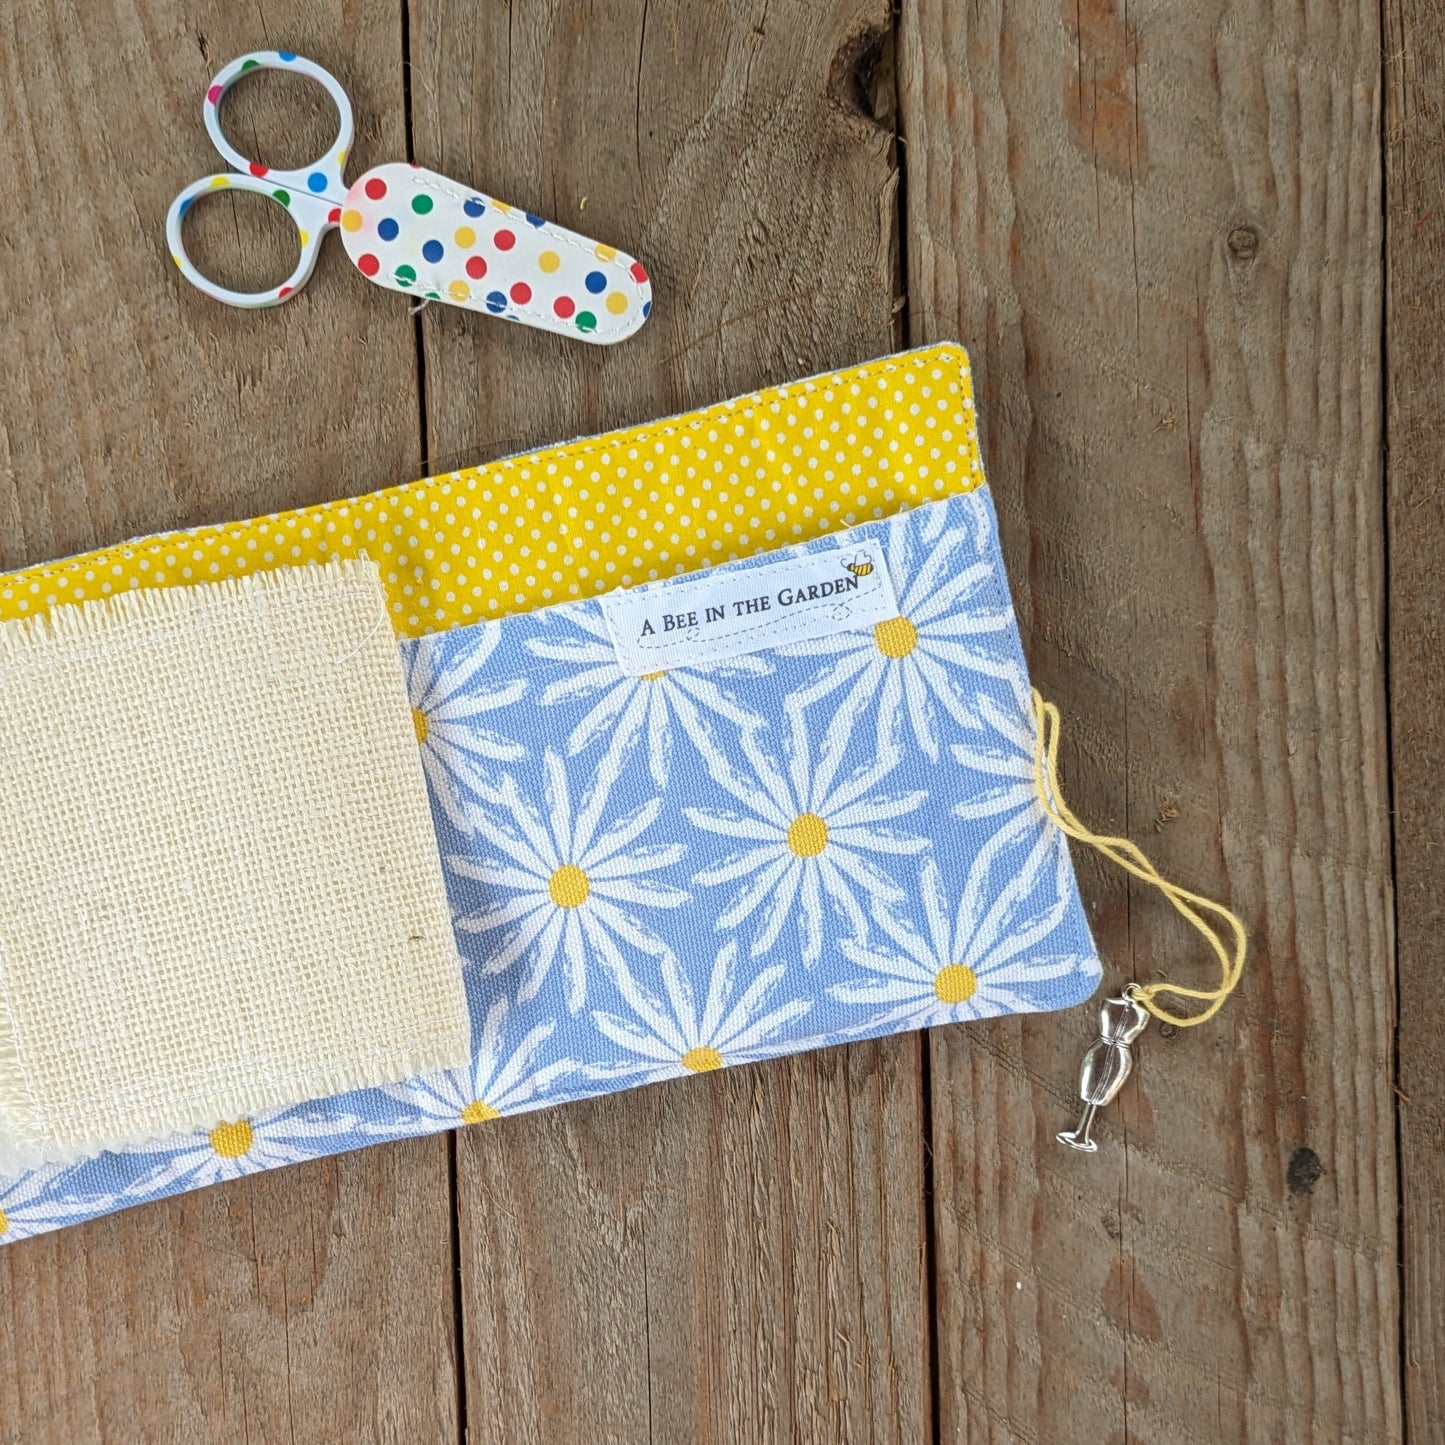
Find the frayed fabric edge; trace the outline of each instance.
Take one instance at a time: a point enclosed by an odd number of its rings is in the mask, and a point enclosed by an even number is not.
[[[278,1109],[304,1107],[310,1101],[250,1090],[222,1107],[209,1100],[160,1129],[139,1131],[122,1139],[80,1140],[62,1144],[45,1139],[43,1125],[32,1112],[28,1122],[16,1118],[16,1094],[28,1093],[11,1038],[4,1033],[4,1012],[0,1010],[0,1179],[50,1165],[77,1164],[110,1152],[131,1150],[179,1136],[207,1131],[217,1126]],[[452,1046],[424,1054],[413,1051],[395,1056],[378,1072],[374,1068],[364,1076],[354,1071],[334,1070],[322,1077],[315,1098],[321,1101],[356,1089],[380,1087],[468,1066],[472,1060],[469,1024]]]

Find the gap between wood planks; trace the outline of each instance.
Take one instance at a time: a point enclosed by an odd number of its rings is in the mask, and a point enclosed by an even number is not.
[[[1396,825],[1396,736],[1391,701],[1393,688],[1390,493],[1390,456],[1391,438],[1389,320],[1391,276],[1389,224],[1391,189],[1388,137],[1389,55],[1382,45],[1380,85],[1379,133],[1382,228],[1381,233],[1380,391],[1382,464],[1381,469],[1381,542],[1384,583],[1381,607],[1382,665],[1385,695],[1384,738],[1387,759],[1386,798],[1391,824],[1388,830],[1388,870],[1392,885],[1389,896],[1395,1011],[1392,1030],[1391,1080],[1395,1106],[1393,1113],[1396,1186],[1396,1244],[1398,1281],[1398,1392],[1403,1441],[1410,1441],[1413,1432],[1409,1409],[1407,1369],[1410,1342],[1406,1228],[1407,1179],[1402,1099],[1400,1002],[1402,997],[1402,974],[1399,938],[1398,838]],[[1388,34],[1387,0],[1380,0],[1380,36]]]
[[[457,1130],[451,1130],[447,1139],[447,1170],[450,1217],[449,1241],[452,1267],[451,1291],[452,1295],[456,1409],[459,1445],[466,1445],[469,1436],[466,1363],[465,1358],[465,1310],[461,1252]],[[417,386],[419,470],[423,476],[431,474],[427,393],[427,380],[422,307],[412,311]],[[415,163],[410,0],[400,0],[399,11],[405,150],[407,163]]]
[[[867,73],[859,76],[863,93],[871,99],[874,116],[878,118],[877,87],[885,83],[890,93],[889,119],[893,133],[893,153],[896,181],[893,199],[897,257],[894,302],[898,345],[905,350],[914,344],[908,269],[908,159],[906,138],[902,130],[902,102],[897,58],[899,29],[903,0],[891,0],[889,33],[879,39],[877,51],[866,58]],[[941,1445],[943,1433],[941,1390],[941,1362],[938,1321],[938,1281],[935,1209],[936,1203],[933,1139],[934,1116],[931,1029],[920,1030],[920,1067],[919,1071],[924,1271],[926,1285],[928,1414],[932,1445]]]
[[[1383,336],[1381,371],[1385,468],[1383,544],[1385,565],[1384,629],[1394,950],[1396,1001],[1393,1070],[1399,1237],[1399,1380],[1404,1439],[1440,1439],[1442,1374],[1439,1344],[1443,1305],[1436,1281],[1442,1242],[1439,1234],[1441,1101],[1440,1056],[1430,1028],[1445,995],[1438,980],[1439,884],[1444,834],[1426,794],[1437,783],[1442,752],[1436,719],[1441,693],[1437,630],[1430,624],[1445,578],[1437,482],[1442,432],[1432,394],[1438,373],[1440,316],[1438,214],[1442,118],[1433,96],[1445,48],[1445,15],[1438,2],[1412,6],[1381,3],[1382,64]]]

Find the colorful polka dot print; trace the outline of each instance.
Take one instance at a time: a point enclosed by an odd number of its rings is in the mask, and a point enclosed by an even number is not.
[[[768,390],[666,420],[434,477],[374,494],[237,523],[164,534],[0,576],[0,621],[133,588],[169,587],[342,558],[367,557],[379,564],[396,632],[414,637],[769,551],[982,485],[968,357],[961,347],[945,343]]]
[[[644,266],[632,257],[420,167],[402,163],[378,165],[348,187],[342,176],[355,126],[350,103],[336,79],[318,65],[291,52],[256,52],[228,64],[214,78],[203,101],[203,119],[209,136],[231,172],[201,178],[180,191],[167,214],[166,235],[172,258],[183,276],[206,295],[237,308],[276,306],[297,292],[311,276],[325,235],[339,227],[347,254],[364,276],[386,289],[494,315],[596,344],[615,343],[639,329],[652,309],[651,285]],[[295,269],[280,286],[254,293],[235,292],[205,277],[189,258],[184,245],[184,220],[198,198],[227,188],[262,194],[284,207],[298,228],[299,256]],[[219,113],[227,89],[243,76],[260,69],[281,69],[306,76],[325,88],[339,112],[338,135],[326,155],[295,171],[271,168],[243,156],[226,137]]]
[[[343,244],[354,263],[368,278],[387,288],[484,312],[596,343],[615,342],[637,330],[651,310],[651,288],[645,268],[632,257],[458,184],[432,171],[404,164],[384,164],[366,173],[351,187],[340,215]]]

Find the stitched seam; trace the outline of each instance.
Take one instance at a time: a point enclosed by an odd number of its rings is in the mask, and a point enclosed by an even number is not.
[[[791,606],[786,615],[780,614],[769,619],[746,627],[727,629],[726,636],[728,642],[762,632],[777,632],[780,624],[811,618],[836,606],[836,599],[828,598]],[[673,650],[683,639],[663,635],[652,641],[638,640],[628,645],[638,652],[656,653]],[[671,587],[687,585],[687,579],[659,579],[655,582],[642,585]],[[875,624],[869,623],[863,625],[841,626],[838,631],[862,631],[871,629]],[[848,544],[839,543],[837,550],[842,552]],[[747,576],[747,571],[740,571],[738,577]],[[606,611],[606,598],[602,604]],[[789,548],[801,544],[789,544]]]
[[[348,1031],[345,1040],[369,1047],[364,1057],[351,1057],[318,1071],[316,1077],[331,1095],[379,1085],[357,1082],[376,1066],[399,1069],[403,1080],[457,1066],[436,1063],[429,1049],[395,1047],[395,1030]],[[235,1069],[201,1069],[185,1073],[147,1072],[148,1080],[163,1085],[178,1084],[197,1090],[235,1090],[237,1099],[258,1100],[258,1088],[288,1083],[294,1076],[283,1067],[290,1060],[273,1058],[280,1048],[268,1051],[273,1057],[269,1067],[252,1060],[241,1066],[249,1070],[244,1079],[238,1079]],[[66,1096],[66,1114],[70,1117],[91,1107],[104,1114],[112,1105],[114,1096],[98,1086]],[[126,1102],[128,1109],[172,1109],[175,1099],[148,1094]],[[44,1128],[52,1118],[36,1105],[34,1109],[38,1128]],[[253,1102],[245,1107],[253,1113],[281,1106],[266,1102]],[[372,1043],[391,1044],[390,1048],[370,1051]],[[431,1061],[418,1068],[418,1055]],[[441,1053],[445,1047],[438,1042],[435,1049]],[[319,1093],[317,1100],[329,1097]]]
[[[8,1047],[9,1060],[0,1057],[0,1084],[5,1083],[8,1074],[19,1086],[19,1092],[27,1109],[26,1116],[22,1121],[11,1120],[8,1134],[11,1144],[21,1143],[32,1146],[42,1141],[48,1122],[48,1115],[41,1105],[29,1070],[26,1065],[20,1032],[14,1011],[3,949],[0,949],[0,1001],[6,1021],[4,1040]],[[13,1114],[13,1104],[18,1101],[12,1098],[6,1112]]]
[[[348,588],[344,598],[330,597],[319,589],[305,596],[276,596],[258,592],[231,598],[233,606],[227,616],[199,620],[194,612],[178,607],[173,611],[137,613],[133,618],[118,619],[113,629],[100,633],[57,634],[53,612],[0,621],[0,674],[44,672],[66,667],[75,660],[168,646],[203,634],[321,607],[323,617],[330,615],[327,603],[370,599],[369,579],[341,578]],[[40,645],[64,649],[64,657],[35,657],[27,651],[10,652],[29,629],[41,628]],[[127,588],[108,597],[58,604],[54,611],[100,609],[136,593],[155,589]],[[374,621],[355,650],[334,660],[338,667],[358,654],[380,629]],[[131,635],[118,624],[125,622],[149,625],[155,630],[145,637]],[[225,579],[200,586],[225,586],[244,579]],[[391,622],[383,609],[381,622]],[[268,574],[259,572],[247,576],[261,577]]]
[[[64,647],[66,656],[57,658],[40,658],[27,655],[11,656],[0,655],[0,674],[38,673],[64,669],[76,661],[117,654],[132,654],[156,648],[164,648],[200,635],[255,622],[269,616],[300,611],[305,604],[293,602],[274,605],[265,609],[248,610],[245,614],[195,623],[181,620],[154,636],[132,637],[116,632],[99,637],[78,637],[61,639],[53,645]],[[33,617],[0,622],[0,636],[9,627],[23,628],[33,621],[47,622],[46,614],[37,614]],[[333,661],[336,667],[356,655],[379,630],[374,622],[355,651]],[[132,589],[128,589],[117,596],[129,596]],[[80,607],[105,604],[85,602]],[[384,614],[382,620],[389,623],[391,619]],[[78,604],[59,604],[73,607]]]
[[[778,619],[772,620],[744,628],[729,629],[726,638],[730,641],[746,637],[758,632],[777,631]],[[656,642],[635,642],[629,645],[639,652],[669,651],[681,640],[663,637]],[[820,602],[812,605],[811,611],[789,613],[789,621],[801,617],[812,617],[825,608],[824,604]],[[839,631],[856,631],[871,630],[874,624],[870,623],[861,626],[839,626]],[[796,639],[786,639],[785,644]]]
[[[378,498],[427,500],[435,489],[469,478],[480,480],[496,472],[505,472],[526,465],[587,455],[704,427],[716,418],[730,416],[751,417],[772,400],[813,393],[847,380],[900,370],[900,363],[892,358],[884,362],[868,363],[824,376],[766,389],[750,398],[725,400],[668,424],[646,424],[651,430],[628,429],[497,460],[486,465],[435,476],[343,500],[245,519],[239,523],[209,524],[200,528],[165,533],[153,542],[113,544],[51,567],[26,568],[0,577],[48,578],[70,577],[96,565],[98,559],[116,554],[128,560],[145,555],[155,556],[179,546],[184,539],[212,536],[238,540],[233,528],[263,521],[278,522],[284,517],[335,510],[340,516],[349,516],[349,507],[369,510]],[[961,352],[941,347],[935,363],[952,367],[962,379],[968,374]],[[973,402],[960,396],[959,418],[965,423],[969,437],[977,441]],[[978,448],[965,446],[976,487],[985,484],[981,464],[974,461]],[[563,494],[553,491],[554,502],[561,502]]]

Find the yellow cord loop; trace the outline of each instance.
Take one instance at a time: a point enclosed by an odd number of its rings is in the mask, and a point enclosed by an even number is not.
[[[1036,728],[1034,768],[1037,796],[1046,813],[1069,836],[1092,847],[1128,873],[1158,889],[1172,905],[1207,941],[1220,963],[1221,979],[1217,989],[1199,989],[1162,981],[1131,986],[1128,993],[1155,1018],[1178,1027],[1190,1027],[1207,1021],[1218,1011],[1238,983],[1246,961],[1247,937],[1244,925],[1235,913],[1218,903],[1184,889],[1162,877],[1142,851],[1129,839],[1099,835],[1080,822],[1063,799],[1058,777],[1058,748],[1061,730],[1059,709],[1032,691]],[[1155,1001],[1160,994],[1205,1002],[1202,1012],[1178,1016]]]

